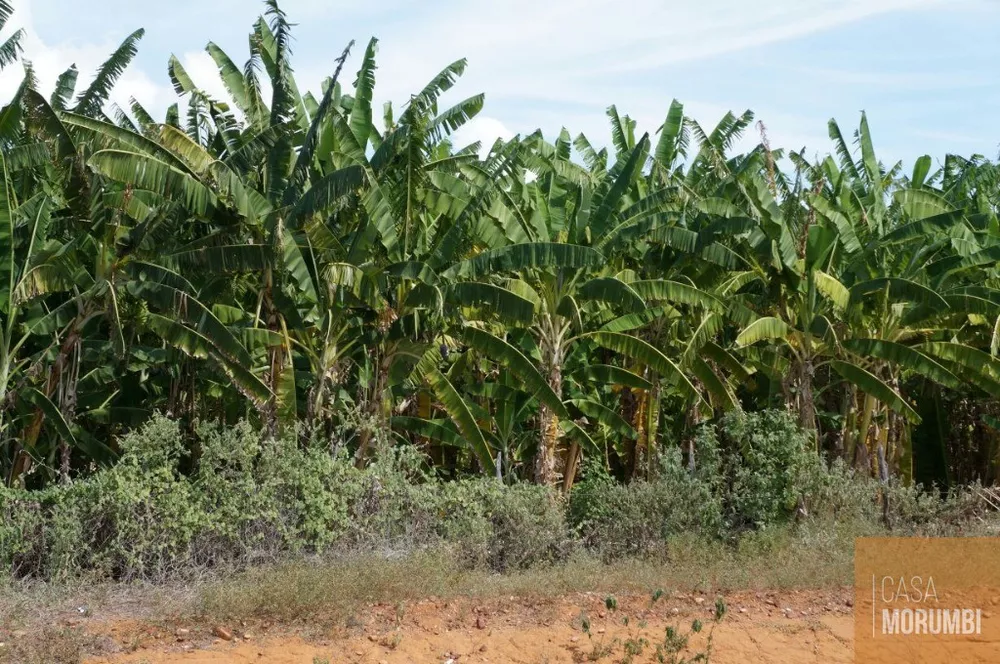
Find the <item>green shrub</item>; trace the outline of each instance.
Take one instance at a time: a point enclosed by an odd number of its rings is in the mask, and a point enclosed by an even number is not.
[[[562,502],[554,496],[548,488],[523,484],[507,487],[494,483],[487,502],[491,536],[486,551],[486,562],[489,568],[496,571],[527,568],[540,564],[556,562],[565,559],[573,548]]]
[[[884,531],[883,497],[888,497],[888,524],[901,531],[923,534],[960,533],[982,513],[982,504],[970,489],[942,499],[934,492],[859,477],[839,463],[825,468],[786,412],[732,414],[701,429],[695,439],[696,469],[691,473],[676,446],[663,451],[655,477],[622,485],[613,480],[601,465],[589,463],[567,502],[548,488],[525,484],[505,485],[488,477],[443,482],[426,473],[426,460],[413,446],[384,447],[368,467],[359,471],[344,451],[331,453],[328,444],[302,444],[294,430],[276,440],[265,440],[250,426],[196,425],[198,459],[187,459],[178,423],[158,416],[120,440],[122,456],[116,464],[68,485],[27,492],[0,487],[0,563],[5,574],[18,578],[59,579],[85,574],[114,579],[160,579],[189,576],[207,567],[243,568],[261,563],[315,555],[334,556],[366,552],[391,557],[426,549],[447,549],[464,567],[506,571],[563,561],[580,547],[607,560],[667,553],[667,543],[689,537],[723,541],[747,528],[759,531],[790,520],[798,505],[805,506],[818,524],[833,522],[838,531],[871,534]]]
[[[972,523],[982,521],[986,515],[986,504],[977,495],[978,485],[955,489],[942,496],[936,488],[927,489],[918,485],[905,486],[897,478],[893,478],[886,484],[847,467],[842,461],[838,460],[818,476],[810,498],[809,513],[814,519],[854,524],[861,528],[866,524],[876,525],[881,529],[898,529],[911,534],[928,536],[960,533]],[[883,508],[883,499],[889,500],[887,509]]]
[[[412,447],[389,448],[364,470],[357,470],[345,451],[333,455],[327,446],[301,445],[293,431],[279,439],[262,441],[258,432],[245,423],[231,427],[197,425],[200,456],[189,474],[180,472],[183,451],[178,423],[162,417],[156,417],[121,440],[122,457],[114,467],[99,471],[87,479],[34,492],[0,489],[0,563],[13,577],[60,578],[84,572],[115,579],[161,579],[219,565],[246,566],[294,555],[366,551],[391,553],[445,545],[457,549],[466,564],[500,570],[524,567],[565,557],[571,544],[561,504],[548,489],[526,485],[506,486],[488,478],[441,483],[424,474],[424,460]]]
[[[653,481],[639,480],[626,485],[619,484],[599,466],[588,466],[583,480],[576,485],[571,496],[569,509],[570,521],[580,534],[585,545],[597,551],[605,560],[660,552],[670,536],[686,532],[696,532],[717,535],[721,524],[721,504],[713,491],[714,483],[698,473],[691,475],[682,465],[678,448],[670,448],[661,456],[659,473]]]
[[[725,506],[727,526],[732,529],[747,527],[764,527],[786,521],[793,515],[800,501],[807,502],[809,494],[815,491],[823,468],[810,437],[801,431],[792,416],[785,411],[770,410],[754,413],[730,412],[716,424],[704,427],[696,442],[696,448],[714,466],[718,466],[719,480],[716,485]]]

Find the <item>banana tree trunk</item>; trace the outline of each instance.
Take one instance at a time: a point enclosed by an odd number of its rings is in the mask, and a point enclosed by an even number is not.
[[[638,395],[638,402],[633,422],[637,434],[637,438],[631,448],[628,461],[629,465],[628,476],[633,479],[638,476],[643,465],[642,454],[648,454],[649,438],[648,422],[649,418],[650,394],[648,390],[639,390]]]
[[[376,374],[374,389],[367,399],[367,404],[363,411],[368,417],[359,434],[359,445],[355,458],[355,464],[358,469],[365,467],[370,450],[375,430],[385,431],[388,423],[384,401],[384,394],[388,386],[391,353],[385,352],[382,357],[375,360]]]
[[[891,422],[888,408],[886,408],[885,420],[880,427],[877,439],[876,462],[873,469],[883,483],[888,481],[889,474],[888,459],[890,458],[889,445],[889,441]]]
[[[913,463],[912,446],[909,426],[905,419],[895,411],[888,410],[889,433],[887,454],[891,464],[890,469],[895,472],[906,485],[912,484],[913,474]],[[894,377],[891,383],[894,390],[901,394],[899,377]]]
[[[870,462],[868,439],[868,435],[877,403],[876,399],[870,395],[865,395],[865,397],[860,425],[856,433],[857,438],[851,459],[855,468],[867,468]]]
[[[908,486],[913,483],[913,458],[912,431],[908,423],[904,421],[902,417],[895,415],[895,419],[897,426],[895,430],[897,438],[895,445],[898,462],[898,471],[901,481]]]
[[[694,474],[697,469],[695,441],[698,426],[701,424],[701,416],[700,405],[696,396],[689,406],[686,415],[685,437],[684,452],[686,455],[686,466],[689,473]],[[700,388],[700,383],[696,383],[696,387]]]
[[[819,438],[816,417],[816,410],[813,389],[814,368],[811,360],[807,359],[800,364],[797,389],[799,423],[802,429],[812,435],[818,451],[818,442]]]
[[[444,446],[438,441],[420,436],[417,440],[425,447],[430,458],[433,466],[438,467],[442,466],[444,462]],[[430,419],[432,402],[430,393],[422,389],[417,395],[417,417],[425,420]]]
[[[571,442],[566,462],[566,466],[563,478],[562,489],[564,494],[568,494],[572,489],[574,483],[581,451],[578,441]]]
[[[631,423],[638,433],[643,429],[640,422],[640,389],[626,387],[621,388],[619,400],[619,407],[622,418]],[[632,476],[635,466],[637,441],[629,437],[625,437],[620,440],[620,443],[612,446],[623,468],[623,477],[627,478]]]
[[[272,439],[276,437],[278,432],[278,412],[279,386],[281,378],[281,372],[284,367],[283,344],[268,345],[269,383],[271,395],[264,408],[263,419],[265,436]],[[274,305],[272,291],[274,287],[272,270],[267,269],[264,276],[263,306],[267,317],[266,322],[267,329],[271,332],[279,332],[278,313]]]
[[[543,404],[540,410],[539,422],[540,426],[540,435],[539,448],[535,460],[534,479],[537,484],[553,486],[558,482],[557,462],[559,435],[559,427],[558,416],[547,406]],[[549,385],[557,395],[561,394],[562,379],[561,366],[557,363],[553,363],[548,370],[548,381]]]
[[[66,359],[68,365],[64,371],[58,387],[59,395],[59,406],[66,423],[72,426],[75,417],[77,398],[77,389],[80,365],[80,352],[79,337],[72,346],[69,355]],[[71,460],[71,450],[68,440],[62,439],[59,446],[60,456],[60,480],[62,484],[69,484],[70,480]]]
[[[660,395],[659,382],[654,379],[652,391],[649,396],[649,404],[647,410],[648,414],[646,432],[646,478],[649,479],[655,475],[655,463],[656,451],[655,447],[659,428],[660,404]]]
[[[45,388],[45,396],[51,400],[63,385],[63,374],[76,351],[80,339],[79,320],[85,318],[82,313],[60,348],[56,360],[51,368]],[[23,443],[17,452],[8,479],[8,485],[13,486],[31,469],[31,458],[26,449],[36,446],[44,420],[44,412],[37,408],[26,430]],[[61,441],[59,449],[60,455],[60,480],[65,484],[69,479],[70,452],[67,441]],[[73,414],[66,411],[69,406],[75,410],[75,381],[73,381],[71,402],[61,397],[64,417]]]
[[[557,468],[559,436],[558,415],[542,403],[539,416],[539,431],[540,439],[534,465],[534,483],[550,486],[555,486],[559,480]],[[539,346],[547,382],[557,396],[562,397],[562,370],[563,352],[561,336],[557,332],[557,321],[549,319]]]
[[[4,435],[6,430],[6,414],[8,394],[8,382],[10,379],[10,360],[8,350],[9,344],[5,336],[3,340],[2,357],[0,359],[0,453],[5,444],[6,436]]]
[[[841,427],[834,442],[834,453],[841,458],[846,458],[852,444],[851,439],[856,421],[856,416],[857,410],[855,400],[855,390],[853,384],[848,383],[846,386],[841,408]]]

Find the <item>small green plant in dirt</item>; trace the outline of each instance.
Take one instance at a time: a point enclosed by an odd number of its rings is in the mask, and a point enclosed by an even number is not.
[[[597,661],[609,656],[613,653],[619,640],[614,638],[610,643],[605,643],[606,637],[606,628],[599,629],[600,638],[597,643],[594,643],[594,636],[592,630],[592,626],[588,616],[585,613],[581,618],[581,623],[583,631],[587,634],[592,646],[591,651],[587,657],[589,661]],[[617,599],[613,596],[608,596],[605,600],[605,605],[608,617],[613,616],[617,608]],[[609,620],[605,618],[605,623]]]
[[[629,631],[623,645],[624,653],[622,664],[630,664],[650,646],[649,640],[640,634],[649,624],[645,617],[648,613],[665,594],[662,589],[658,589],[650,595],[649,603],[645,610],[641,611],[634,619],[627,616],[622,617],[622,623]]]
[[[623,623],[630,631],[624,642],[624,657],[621,664],[631,664],[635,658],[640,656],[645,649],[649,647],[650,643],[646,637],[640,635],[640,631],[647,627],[648,623],[645,616],[665,594],[662,589],[658,589],[650,595],[649,603],[645,611],[636,616],[637,620],[632,620],[627,616],[623,618]]]
[[[619,661],[623,664],[632,664],[650,645],[650,641],[640,633],[648,626],[647,614],[664,595],[664,590],[657,590],[651,594],[648,606],[633,616],[618,612],[620,608],[617,598],[611,594],[605,598],[606,619],[605,625],[620,623],[627,631],[624,639],[615,638],[609,643],[605,643],[605,629],[599,630],[600,640],[595,644],[590,619],[585,614],[581,616],[582,629],[592,641],[592,649],[588,656],[589,661],[596,661],[612,655],[620,644],[624,655]]]
[[[683,654],[687,649],[692,636],[701,632],[704,626],[700,619],[695,619],[687,633],[682,633],[677,627],[671,626],[666,627],[664,638],[656,647],[656,660],[662,664],[693,664],[697,662],[709,662],[711,657],[714,632],[715,627],[723,620],[727,610],[725,602],[720,596],[716,601],[712,624],[707,637],[706,645],[704,650],[686,655]]]

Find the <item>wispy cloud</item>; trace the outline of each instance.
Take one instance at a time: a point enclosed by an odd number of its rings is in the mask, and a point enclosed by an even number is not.
[[[897,70],[873,71],[838,69],[833,68],[792,66],[784,69],[807,78],[832,85],[866,86],[883,89],[925,91],[936,90],[958,90],[970,88],[983,88],[995,86],[996,78],[985,72],[962,71],[954,72],[905,71]]]
[[[12,29],[23,28],[25,32],[23,60],[30,62],[39,82],[40,87],[44,92],[53,89],[56,79],[74,63],[79,71],[77,87],[78,91],[85,89],[99,68],[121,43],[113,41],[78,41],[54,44],[44,43],[35,27],[35,19],[28,0],[13,0],[14,13],[8,24]],[[154,108],[165,107],[174,93],[165,80],[157,81],[136,66],[125,71],[112,95],[112,100],[124,105],[133,96]],[[11,97],[23,78],[23,69],[15,64],[0,73],[0,99],[6,100]],[[128,34],[123,31],[122,39]]]
[[[1000,51],[979,38],[978,55],[960,72],[926,69],[936,52],[961,60],[962,38],[934,32],[933,15],[954,28],[974,29],[999,13],[987,0],[770,0],[766,3],[724,0],[672,3],[659,0],[506,0],[494,3],[441,0],[429,4],[406,0],[348,3],[325,0],[281,0],[291,20],[297,23],[294,66],[301,89],[317,90],[347,40],[354,36],[359,42],[344,74],[344,84],[352,83],[369,34],[380,38],[375,102],[403,102],[449,62],[467,56],[470,69],[444,103],[480,92],[487,93],[486,110],[458,138],[485,142],[542,128],[550,137],[563,126],[607,144],[606,106],[613,103],[639,121],[640,131],[656,131],[674,95],[684,101],[687,112],[709,128],[730,108],[738,112],[750,105],[767,124],[772,144],[797,149],[806,144],[811,154],[827,150],[826,119],[836,115],[850,127],[860,108],[878,108],[895,123],[873,116],[888,149],[908,157],[909,152],[967,148],[977,133],[970,123],[977,115],[950,107],[955,137],[935,132],[932,104],[949,100],[966,108],[964,97],[978,95],[982,106],[991,76],[984,63]],[[149,32],[139,62],[125,74],[112,98],[121,102],[133,95],[159,114],[174,98],[163,67],[172,46],[195,81],[215,96],[226,97],[212,60],[199,48],[210,39],[224,45],[238,63],[247,58],[245,35],[264,4],[248,0],[176,0],[175,13],[211,17],[180,33],[163,26],[149,8]],[[70,63],[79,65],[81,88],[118,43],[102,35],[125,36],[134,26],[137,10],[124,20],[108,14],[97,39],[70,28],[79,0],[14,0],[18,11],[11,23],[29,28],[26,53],[47,90]],[[0,94],[10,94],[21,78],[13,67],[0,77]],[[33,24],[44,21],[44,34],[73,34],[73,41],[42,40]],[[891,38],[897,26],[909,20],[909,37]],[[31,16],[31,1],[47,8],[44,15]],[[929,144],[913,147],[915,135]],[[750,146],[753,135],[738,147]]]
[[[983,143],[981,137],[957,132],[917,130],[912,132],[913,136],[920,138],[931,139],[963,144],[974,145]]]
[[[616,0],[510,0],[500,3],[465,3],[438,11],[411,15],[405,24],[383,30],[383,68],[390,73],[387,83],[391,91],[404,92],[416,73],[429,74],[435,64],[464,56],[474,64],[469,76],[470,83],[486,86],[495,97],[511,96],[572,101],[592,99],[595,81],[643,70],[656,69],[796,38],[882,13],[933,6],[943,0],[773,0],[767,3],[748,3],[741,0],[707,0],[697,3],[667,3],[657,0],[633,0],[626,7]]]
[[[460,90],[468,92],[485,90],[493,114],[498,103],[505,113],[499,116],[513,131],[524,132],[540,127],[552,134],[564,125],[605,143],[608,134],[603,109],[613,101],[638,120],[642,129],[657,130],[672,96],[654,81],[669,74],[650,77],[649,72],[668,72],[689,63],[781,41],[796,39],[884,13],[920,9],[940,4],[940,0],[774,0],[768,3],[748,3],[737,0],[705,0],[699,3],[664,3],[657,0],[633,0],[626,8],[616,0],[510,0],[502,3],[467,3],[445,6],[435,13],[410,11],[407,22],[378,31],[382,41],[377,89],[383,99],[403,99],[421,82],[430,78],[440,65],[465,55],[471,64]],[[769,116],[774,144],[808,139],[817,149],[826,145],[825,120],[799,117],[789,127],[773,115]],[[721,71],[718,80],[706,80],[702,97],[685,99],[687,110],[706,125],[712,125],[728,110],[712,89],[726,87],[726,73]]]

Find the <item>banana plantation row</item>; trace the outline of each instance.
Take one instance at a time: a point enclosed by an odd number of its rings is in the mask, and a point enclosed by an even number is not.
[[[115,461],[115,439],[159,410],[184,422],[251,419],[268,435],[291,435],[350,451],[360,466],[385,445],[418,444],[445,475],[475,472],[570,487],[585,461],[604,463],[622,478],[648,474],[662,446],[681,445],[688,465],[698,463],[691,433],[698,424],[734,409],[788,408],[815,437],[817,453],[839,457],[880,477],[947,479],[949,418],[964,407],[983,446],[974,475],[990,480],[996,452],[991,400],[1000,393],[1000,325],[998,179],[993,164],[979,157],[920,158],[911,171],[878,160],[864,115],[852,140],[830,121],[833,155],[812,162],[802,153],[773,150],[750,112],[728,115],[706,130],[673,101],[656,131],[640,134],[631,118],[609,108],[610,140],[536,133],[489,145],[456,146],[451,136],[483,108],[482,94],[447,105],[441,99],[465,69],[465,60],[450,64],[402,105],[373,112],[377,43],[368,43],[355,76],[343,75],[351,46],[331,64],[331,75],[315,95],[298,88],[290,60],[290,24],[273,0],[264,15],[252,28],[245,66],[208,43],[229,98],[211,98],[172,57],[167,71],[179,98],[158,121],[136,99],[123,107],[108,102],[113,86],[136,53],[142,30],[130,36],[87,83],[71,67],[45,95],[19,52],[19,32],[0,48],[3,66],[24,68],[23,83],[0,112],[0,471],[8,484],[36,487],[73,478]],[[733,145],[746,132],[761,138],[754,150],[733,155]],[[14,21],[7,0],[0,0],[0,22]]]

